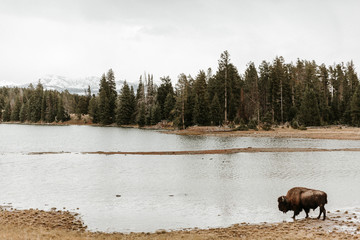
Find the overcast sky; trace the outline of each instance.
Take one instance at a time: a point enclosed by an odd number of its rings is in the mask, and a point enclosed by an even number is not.
[[[360,2],[347,0],[340,1],[318,0],[251,0],[247,1],[235,0],[143,0],[139,1],[101,0],[0,0],[0,81],[23,83],[32,82],[48,74],[54,74],[73,78],[92,76],[100,76],[110,68],[114,70],[116,79],[137,82],[140,75],[145,72],[154,74],[156,82],[162,76],[169,75],[175,84],[180,73],[195,75],[202,69],[212,68],[216,73],[218,60],[223,50],[228,50],[231,56],[231,61],[242,74],[249,61],[254,61],[257,67],[263,60],[271,61],[277,56],[283,56],[286,62],[296,61],[297,58],[311,60],[329,65],[352,60],[356,66],[360,66]]]

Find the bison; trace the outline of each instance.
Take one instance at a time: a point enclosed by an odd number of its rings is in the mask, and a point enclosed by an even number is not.
[[[307,218],[309,217],[308,214],[310,209],[314,210],[318,207],[320,207],[320,213],[318,217],[318,220],[323,212],[323,221],[326,217],[326,211],[324,206],[327,202],[327,195],[325,192],[318,190],[310,189],[302,187],[294,187],[288,191],[286,196],[282,196],[278,198],[278,206],[279,210],[285,213],[288,211],[294,211],[293,219],[295,220],[295,216],[296,216],[304,209]]]

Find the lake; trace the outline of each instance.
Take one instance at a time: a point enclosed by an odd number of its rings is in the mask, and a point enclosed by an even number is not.
[[[93,151],[161,151],[218,149],[252,147],[274,147],[353,148],[360,146],[360,141],[238,137],[182,136],[161,133],[157,131],[107,127],[75,126],[44,126],[0,124],[0,205],[10,205],[19,209],[37,208],[47,210],[53,207],[78,212],[90,230],[99,231],[135,232],[190,228],[224,227],[241,222],[255,223],[291,220],[292,213],[283,214],[277,208],[277,198],[285,194],[291,187],[302,186],[324,190],[328,195],[327,210],[333,211],[339,209],[360,209],[360,152],[251,153],[241,153],[225,155],[178,155],[174,156],[138,155],[87,155],[80,152]],[[61,154],[28,155],[29,152],[62,152],[69,152]],[[318,210],[310,213],[311,218],[318,215]],[[303,218],[306,214],[302,212],[298,218]]]

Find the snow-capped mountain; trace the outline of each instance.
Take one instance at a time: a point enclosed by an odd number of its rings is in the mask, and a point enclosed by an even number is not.
[[[8,86],[9,87],[16,86],[16,84],[12,82],[4,81],[0,81],[0,86]]]
[[[52,75],[48,75],[39,79],[40,83],[44,86],[44,88],[48,90],[52,90],[63,91],[67,89],[70,93],[83,94],[84,94],[89,85],[92,93],[97,93],[99,89],[99,85],[100,79],[99,77],[89,77],[77,79],[73,79],[62,76]],[[37,82],[32,85],[36,86]]]
[[[60,92],[67,90],[72,93],[83,95],[90,85],[91,93],[97,94],[99,90],[100,78],[94,76],[82,78],[70,78],[62,76],[54,75],[46,75],[35,82],[31,82],[31,83],[35,88],[39,81],[43,85],[44,89],[51,90],[56,90]],[[30,84],[30,83],[24,84],[20,84],[22,85],[6,82],[0,82],[0,86],[15,86],[27,88]],[[120,80],[117,80],[116,83],[117,90],[119,91],[123,85],[124,81]],[[129,86],[133,86],[136,90],[137,85],[133,83],[128,82]]]

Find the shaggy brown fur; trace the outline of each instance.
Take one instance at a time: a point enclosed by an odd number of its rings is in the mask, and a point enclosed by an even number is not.
[[[300,187],[294,187],[288,191],[286,196],[282,196],[278,198],[278,206],[279,210],[285,213],[288,211],[294,211],[293,219],[304,209],[306,214],[306,218],[308,218],[308,214],[311,209],[315,210],[318,207],[320,207],[320,213],[318,219],[320,218],[321,214],[323,214],[323,221],[326,217],[326,211],[324,206],[327,202],[327,194],[322,191]]]

